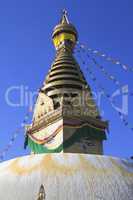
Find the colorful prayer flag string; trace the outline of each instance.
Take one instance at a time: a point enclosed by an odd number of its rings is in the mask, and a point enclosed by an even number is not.
[[[25,115],[25,116],[21,124],[20,123],[20,128],[18,128],[14,131],[13,135],[10,140],[8,144],[6,146],[0,153],[0,162],[1,162],[3,161],[6,154],[12,146],[15,141],[15,140],[17,137],[21,132],[24,128],[26,124],[30,118],[31,114],[33,110],[32,108],[34,107],[38,97],[38,94],[37,94],[33,103],[33,106],[32,107],[30,106],[26,114]]]
[[[94,74],[86,64],[87,63],[83,60],[82,59],[81,55],[80,58],[82,62],[82,63],[85,67],[86,71],[88,72],[90,76],[89,76],[93,82],[96,82],[94,83],[98,82],[96,76]],[[111,95],[107,93],[104,87],[99,84],[98,83],[97,88],[101,90],[103,94],[108,100],[111,104],[112,106],[112,103],[115,104],[115,102],[111,97]],[[125,118],[121,112],[115,111],[119,114],[118,115],[125,126],[127,127],[132,131],[133,131],[133,127],[131,127],[129,123],[126,118]]]
[[[78,40],[77,45],[79,45],[79,48],[83,50],[84,52],[86,52],[84,51],[89,52],[95,55],[105,59],[107,61],[112,62],[110,63],[115,64],[121,66],[121,67],[124,71],[128,71],[133,72],[133,67],[131,67],[125,64],[122,64],[121,60],[120,62],[119,59],[115,59],[110,56],[106,55],[108,54],[103,54],[105,53],[98,51],[100,50],[95,50],[91,48],[87,48],[86,46],[82,44],[81,44]]]
[[[97,62],[97,60],[88,53],[87,52],[87,57],[92,61],[94,65],[98,67],[103,74],[117,86],[123,87],[122,83],[113,75],[112,75],[108,72],[107,71],[104,67]],[[128,91],[127,94],[131,96],[133,96],[133,92],[132,91]],[[77,49],[77,52],[80,53],[80,49]],[[84,65],[84,60],[83,63]]]

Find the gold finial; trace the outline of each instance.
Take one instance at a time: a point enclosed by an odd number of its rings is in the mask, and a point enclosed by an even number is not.
[[[38,196],[37,200],[45,200],[46,198],[45,190],[43,185],[40,186],[42,187],[40,187]]]
[[[69,24],[68,16],[67,18],[68,13],[64,8],[62,12],[63,13],[62,20],[61,18],[61,23],[64,24],[64,23]]]
[[[66,15],[67,17],[67,10],[63,9],[63,15]]]

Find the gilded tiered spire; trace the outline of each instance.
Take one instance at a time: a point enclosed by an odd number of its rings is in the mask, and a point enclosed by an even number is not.
[[[45,93],[47,95],[55,100],[58,97],[63,95],[76,96],[76,92],[77,93],[81,92],[84,88],[88,87],[84,76],[80,68],[73,55],[73,50],[76,44],[78,37],[77,31],[75,27],[70,23],[67,16],[67,13],[64,9],[62,17],[59,24],[54,28],[53,35],[52,35],[54,46],[55,44],[56,52],[56,57],[46,78],[43,89],[42,89]]]
[[[52,153],[59,152],[84,153],[88,153],[103,154],[102,144],[102,140],[106,139],[105,130],[107,126],[106,122],[101,120],[100,115],[92,96],[91,90],[87,83],[78,63],[74,57],[73,53],[76,43],[78,39],[78,34],[76,28],[70,23],[68,19],[67,12],[64,10],[59,24],[54,28],[52,36],[53,43],[55,47],[56,51],[56,55],[47,76],[41,89],[38,96],[34,111],[33,120],[32,124],[27,127],[27,134],[26,141],[28,145],[31,149],[33,153]]]

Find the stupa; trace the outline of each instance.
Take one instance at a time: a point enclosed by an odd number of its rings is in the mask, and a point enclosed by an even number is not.
[[[75,46],[78,39],[78,34],[76,28],[69,22],[66,11],[64,11],[59,24],[54,29],[52,37],[54,45],[56,49],[56,55],[44,83],[39,92],[33,115],[32,123],[26,126],[26,132],[25,147],[29,147],[31,151],[31,155],[17,158],[4,162],[0,164],[0,200],[60,200],[133,200],[133,159],[122,159],[109,156],[104,156],[103,147],[103,140],[106,140],[106,131],[108,127],[108,122],[102,119],[93,97],[91,90],[78,63],[74,57],[73,52]]]

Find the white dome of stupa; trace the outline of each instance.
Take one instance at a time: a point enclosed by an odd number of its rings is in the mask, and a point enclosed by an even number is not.
[[[33,155],[21,157],[8,161],[4,162],[0,164],[0,200],[37,200],[37,195],[40,187],[43,183],[46,195],[46,200],[102,200],[133,200],[133,161],[131,160],[121,159],[107,156],[103,156],[82,154],[67,154],[62,153],[58,154],[43,154]]]

